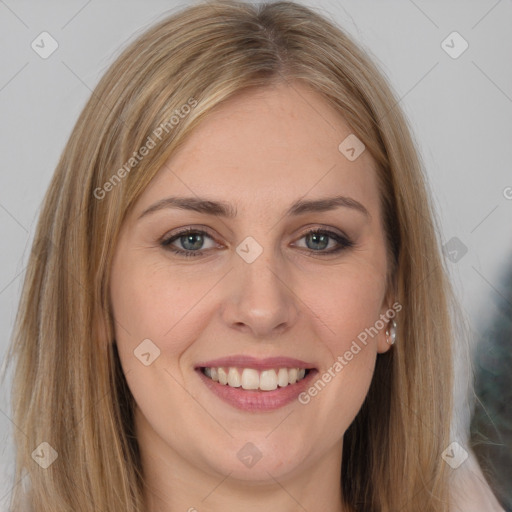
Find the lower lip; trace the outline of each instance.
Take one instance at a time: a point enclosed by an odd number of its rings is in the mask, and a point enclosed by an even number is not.
[[[202,373],[201,369],[197,369],[198,374],[206,386],[216,395],[221,399],[230,405],[240,410],[257,412],[274,410],[283,407],[297,399],[300,394],[307,388],[317,372],[317,370],[311,370],[305,378],[298,382],[272,391],[262,391],[244,390],[240,387],[236,388],[221,384],[207,377]]]

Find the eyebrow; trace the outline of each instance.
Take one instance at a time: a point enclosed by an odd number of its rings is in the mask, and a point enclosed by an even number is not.
[[[209,200],[205,198],[195,197],[178,197],[173,196],[162,199],[145,209],[139,217],[139,219],[151,213],[168,208],[188,210],[215,216],[226,218],[235,218],[237,214],[236,207],[226,202]],[[349,208],[364,214],[366,217],[371,218],[369,212],[361,203],[354,199],[346,196],[336,196],[307,200],[300,199],[293,203],[285,213],[285,216],[296,216],[307,213],[321,212],[328,211],[341,207]]]

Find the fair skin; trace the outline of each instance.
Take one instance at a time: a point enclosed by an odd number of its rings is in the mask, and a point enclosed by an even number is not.
[[[196,368],[197,363],[238,354],[261,358],[278,356],[298,358],[318,371],[317,379],[346,351],[361,332],[373,325],[391,306],[386,287],[387,257],[375,165],[367,150],[351,162],[337,148],[352,131],[320,96],[298,83],[247,92],[225,103],[208,116],[160,171],[139,198],[123,224],[113,261],[110,291],[116,325],[116,340],[124,373],[136,402],[135,419],[146,485],[147,510],[151,512],[220,510],[344,512],[340,487],[343,435],[360,409],[369,388],[377,355],[391,349],[382,328],[308,404],[296,400],[272,410],[242,410],[214,395]],[[169,196],[199,197],[231,204],[238,212],[232,219],[183,209],[163,208],[140,217],[148,207]],[[350,206],[286,216],[285,212],[297,199],[309,200],[344,195],[363,205],[367,213]],[[305,233],[311,228],[327,230],[348,237],[353,246],[328,254],[340,245],[332,236],[319,240]],[[146,367],[133,352],[147,338],[160,350],[160,355]],[[235,249],[250,236],[264,249],[250,264]],[[262,456],[251,468],[241,461],[237,452],[250,441]],[[167,248],[159,244],[187,226],[207,230],[209,235],[177,238]],[[203,253],[189,258],[175,254],[170,249]]]

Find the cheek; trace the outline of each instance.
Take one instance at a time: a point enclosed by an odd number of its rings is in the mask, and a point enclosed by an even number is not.
[[[374,326],[380,315],[385,294],[385,271],[379,267],[366,265],[362,268],[347,267],[335,272],[330,273],[329,278],[324,281],[324,286],[315,289],[309,281],[304,284],[305,293],[309,297],[306,301],[311,310],[315,312],[324,327],[321,331],[325,334],[321,337],[334,355],[339,355],[349,348],[352,340],[356,339],[362,333]]]
[[[126,353],[125,361],[129,369],[133,364],[133,352],[144,340],[149,339],[160,351],[158,363],[173,366],[177,365],[177,360],[204,327],[207,319],[201,300],[214,285],[216,281],[211,274],[198,279],[187,269],[170,275],[165,263],[152,264],[147,262],[143,264],[130,263],[126,260],[118,260],[111,282],[111,298],[115,323],[116,337],[120,353]]]
[[[380,317],[385,291],[385,267],[376,260],[373,264],[367,263],[340,268],[338,272],[333,272],[322,288],[314,291],[310,281],[304,284],[304,294],[309,297],[306,302],[317,318],[317,337],[322,340],[322,349],[327,350],[329,356],[325,358],[326,364],[322,368],[301,402],[306,407],[313,407],[318,421],[336,425],[333,437],[338,432],[346,430],[359,410],[367,394],[373,375],[377,353],[377,336],[382,335],[382,324]]]
[[[179,362],[196,336],[196,330],[201,328],[198,323],[197,308],[193,307],[207,290],[206,285],[187,285],[186,279],[171,279],[161,264],[139,263],[120,258],[113,271],[110,290],[115,322],[116,341],[122,368],[131,392],[145,420],[165,431],[181,432],[183,421],[173,411],[185,406],[194,408],[194,403],[183,387],[184,378]],[[188,282],[195,283],[190,275]]]

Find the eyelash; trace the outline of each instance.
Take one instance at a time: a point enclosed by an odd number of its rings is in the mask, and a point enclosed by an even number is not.
[[[312,229],[304,232],[299,240],[309,235],[314,234],[325,235],[334,240],[339,244],[339,247],[326,251],[325,250],[317,251],[309,249],[303,249],[310,254],[324,256],[338,253],[355,245],[353,242],[346,237],[338,234],[332,231],[321,229]],[[213,237],[206,231],[199,229],[187,228],[161,241],[160,244],[163,248],[172,252],[177,255],[185,257],[191,257],[202,256],[204,252],[186,250],[171,248],[170,244],[183,236],[190,234],[196,234],[205,235],[213,240]]]

